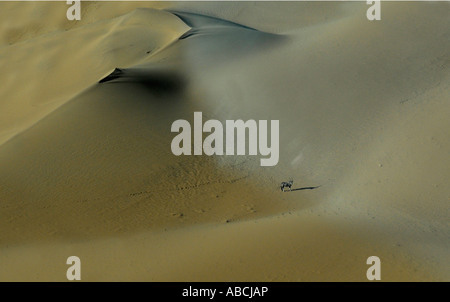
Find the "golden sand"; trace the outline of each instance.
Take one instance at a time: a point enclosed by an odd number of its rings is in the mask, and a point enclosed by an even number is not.
[[[367,21],[365,2],[323,3],[299,2],[273,3],[226,2],[222,3],[94,2],[82,3],[82,21],[67,21],[65,2],[0,2],[0,10],[0,180],[0,281],[62,281],[66,280],[66,259],[74,254],[82,260],[82,281],[366,281],[367,258],[374,255],[380,257],[382,281],[449,281],[450,140],[449,3],[382,3],[382,21]],[[257,156],[174,156],[170,151],[172,121],[191,118],[195,111],[203,112],[205,119],[280,120],[280,161],[276,167],[261,167]],[[280,192],[279,183],[294,178],[294,188],[320,185],[319,189]],[[97,83],[116,68],[124,69],[126,77],[109,82]],[[180,12],[197,14],[180,19]]]

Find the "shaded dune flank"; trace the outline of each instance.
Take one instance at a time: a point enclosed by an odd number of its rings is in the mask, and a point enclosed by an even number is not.
[[[100,84],[109,82],[122,83],[135,83],[136,85],[140,85],[156,96],[162,96],[166,94],[181,95],[187,83],[186,77],[182,77],[180,73],[168,70],[152,70],[127,68],[126,69],[116,68],[112,73],[99,81]]]
[[[205,15],[168,10],[191,28],[178,38],[180,40],[155,54],[151,54],[146,60],[133,68],[117,68],[110,74],[98,82],[103,83],[112,81],[119,82],[133,82],[140,83],[156,91],[162,89],[168,92],[172,86],[175,91],[181,88],[187,84],[192,68],[198,69],[203,68],[210,68],[214,65],[222,65],[228,61],[232,61],[272,46],[273,47],[288,38],[282,35],[263,32],[244,25]],[[182,65],[173,67],[172,62],[178,62]],[[164,57],[163,63],[160,58]],[[186,39],[190,41],[180,41]]]
[[[83,256],[83,280],[222,281],[366,281],[367,257],[374,254],[381,258],[383,281],[449,280],[450,272],[444,265],[449,262],[449,189],[445,182],[449,177],[449,75],[449,20],[443,4],[403,3],[383,3],[383,21],[378,23],[365,20],[366,3],[259,2],[164,4],[164,10],[136,7],[153,3],[93,3],[86,4],[82,23],[74,25],[50,23],[39,30],[14,37],[11,30],[1,43],[14,43],[0,47],[0,61],[7,69],[0,78],[0,183],[0,280],[65,280],[67,254]],[[259,165],[260,156],[173,156],[170,147],[173,136],[170,125],[179,118],[192,122],[194,111],[201,111],[205,119],[280,120],[280,162],[268,170]],[[280,192],[280,182],[294,179],[291,192]],[[54,4],[41,2],[32,5],[45,7]]]

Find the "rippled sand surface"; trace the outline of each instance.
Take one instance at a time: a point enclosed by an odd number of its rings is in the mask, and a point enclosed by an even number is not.
[[[367,257],[376,255],[381,259],[382,281],[449,281],[450,205],[450,102],[450,34],[449,3],[382,2],[382,20],[368,22],[365,2],[198,2],[82,2],[82,21],[67,21],[65,2],[0,2],[0,166],[0,281],[66,281],[66,259],[74,254],[82,260],[82,281],[366,281]],[[280,120],[280,160],[275,167],[260,167],[260,156],[174,156],[171,151],[173,121],[184,118],[193,124],[194,112],[202,112],[204,120]],[[292,178],[294,191],[281,193],[279,184]],[[318,186],[312,190],[295,190]]]

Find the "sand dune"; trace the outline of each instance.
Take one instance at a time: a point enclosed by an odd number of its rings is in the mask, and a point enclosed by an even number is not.
[[[56,31],[33,38],[1,49],[2,65],[6,66],[5,75],[6,79],[1,92],[4,98],[15,99],[15,102],[1,102],[1,124],[0,143],[4,142],[10,138],[28,128],[71,98],[94,83],[102,76],[116,66],[129,66],[138,62],[153,52],[173,42],[189,28],[172,14],[160,11],[139,9],[113,19],[101,21],[68,31]],[[170,23],[171,27],[164,27],[165,23]],[[40,55],[34,57],[35,52]]]
[[[365,17],[366,3],[259,2],[193,3],[91,2],[83,8],[83,21],[72,23],[64,19],[66,6],[59,3],[0,3],[1,13],[22,18],[24,23],[1,28],[0,61],[4,69],[0,77],[0,235],[0,280],[66,280],[66,257],[77,254],[83,261],[82,281],[366,281],[367,257],[377,255],[382,261],[382,281],[449,281],[449,190],[445,183],[450,179],[449,60],[450,35],[447,3],[383,3],[383,21],[369,22]],[[275,167],[260,167],[258,156],[174,156],[170,150],[172,122],[180,118],[192,121],[194,111],[201,111],[205,119],[280,120],[280,161]],[[320,186],[313,190],[279,191],[279,183],[293,177],[295,188]],[[27,17],[34,10],[48,13],[49,23]]]

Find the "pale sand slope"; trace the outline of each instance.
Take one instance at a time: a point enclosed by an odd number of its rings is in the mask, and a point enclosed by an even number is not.
[[[19,57],[0,77],[4,84],[0,105],[14,112],[0,118],[4,141],[0,148],[0,263],[0,280],[65,280],[66,258],[75,254],[82,259],[82,280],[233,281],[365,280],[367,256],[376,255],[382,259],[382,280],[449,280],[449,176],[449,60],[448,3],[383,3],[382,22],[367,22],[364,3],[229,3],[173,4],[173,9],[218,17],[214,18],[178,13],[184,22],[171,13],[152,10],[133,10],[137,4],[94,3],[92,11],[86,10],[86,22],[64,33],[53,30],[67,26],[52,21],[43,32],[23,34],[20,42],[0,48],[2,61],[26,51],[41,55]],[[193,111],[202,111],[205,119],[280,119],[281,160],[274,168],[259,168],[259,157],[174,157],[170,151],[170,124],[181,117],[192,121]],[[49,44],[55,53],[48,56],[48,76],[67,85],[63,90],[44,80],[39,65]],[[291,176],[295,187],[322,185],[318,190],[280,193],[277,184]],[[128,68],[116,81],[93,84],[116,67]],[[71,44],[85,45],[69,65],[63,53]],[[21,92],[23,84],[9,75],[43,88]],[[11,4],[10,14],[23,14],[25,3]],[[279,35],[268,34],[217,19],[224,19]],[[53,3],[41,3],[42,9],[53,10]],[[31,110],[33,101],[45,109]],[[184,35],[192,27],[193,36]]]
[[[101,18],[96,22],[88,23],[90,13],[83,14],[86,25],[68,30],[69,25],[78,23],[68,21],[65,12],[68,6],[61,2],[48,3],[30,2],[29,4],[1,2],[2,32],[0,43],[0,62],[3,67],[2,83],[0,91],[3,100],[15,100],[0,102],[0,144],[28,128],[75,95],[93,83],[116,66],[130,66],[148,56],[147,52],[156,52],[173,42],[188,29],[180,20],[167,13],[151,11],[144,12],[139,10],[112,18],[106,19]],[[83,4],[84,10],[102,9],[93,2]],[[115,10],[121,12],[124,4],[119,2]],[[5,39],[12,44],[8,46],[3,43]],[[21,27],[17,20],[25,23]],[[106,15],[114,16],[111,11]],[[37,27],[36,23],[43,25]],[[12,38],[17,36],[17,41]]]

